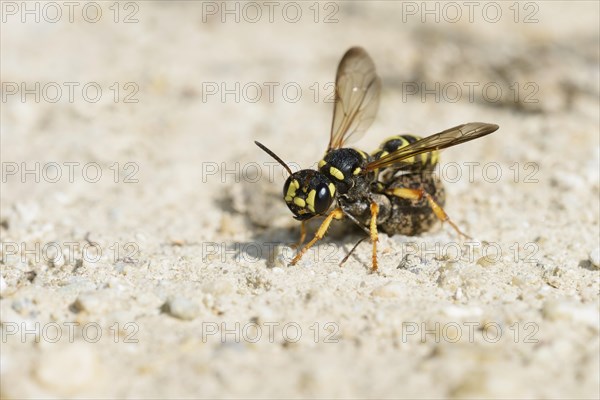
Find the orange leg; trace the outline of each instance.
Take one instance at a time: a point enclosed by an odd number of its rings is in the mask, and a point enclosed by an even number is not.
[[[297,253],[290,263],[290,265],[295,265],[301,258],[309,248],[313,246],[316,242],[324,237],[329,226],[333,219],[341,219],[344,215],[344,214],[341,208],[337,208],[327,215],[327,216],[317,231],[313,239]]]
[[[370,206],[371,213],[370,230],[370,237],[373,245],[372,250],[372,271],[377,271],[378,267],[377,258],[377,243],[378,239],[377,222],[377,216],[379,211],[379,207],[377,203],[372,202]]]
[[[416,200],[420,200],[425,197],[429,205],[436,216],[443,222],[448,222],[460,236],[463,236],[471,240],[471,237],[460,230],[457,225],[452,222],[447,214],[439,204],[437,204],[431,195],[422,189],[399,188],[395,188],[384,191],[385,193],[399,197],[405,199]]]
[[[301,247],[305,240],[306,236],[306,221],[302,221],[301,224],[301,234],[298,243],[297,243],[290,246],[296,249],[301,248]]]

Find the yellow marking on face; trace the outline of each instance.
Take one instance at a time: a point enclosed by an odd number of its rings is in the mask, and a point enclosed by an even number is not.
[[[342,172],[338,169],[334,167],[330,167],[330,174],[339,180],[344,180],[344,176]]]
[[[361,156],[363,159],[367,159],[367,157],[366,153],[361,150],[356,150]]]
[[[321,160],[320,162],[319,160],[318,167],[320,169],[325,165],[327,164],[325,160]]]
[[[353,175],[357,175],[361,173],[360,172],[363,170],[359,167],[358,167],[353,171]]]
[[[330,192],[331,197],[333,198],[335,194],[336,189],[334,184],[333,183],[329,183],[328,187]]]
[[[315,203],[316,189],[315,191],[314,189],[310,191],[306,199],[306,202],[310,211],[314,213],[315,211],[314,205]]]
[[[306,205],[305,200],[299,197],[295,197],[293,200],[294,204],[300,207],[304,208]]]
[[[294,197],[296,193],[296,191],[299,187],[299,183],[297,180],[293,180],[288,187],[288,189],[285,197],[285,201],[289,203],[290,202],[291,202]]]

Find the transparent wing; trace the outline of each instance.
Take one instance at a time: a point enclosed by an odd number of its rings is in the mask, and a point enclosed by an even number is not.
[[[376,169],[390,167],[394,166],[400,168],[411,164],[402,161],[416,155],[446,148],[460,144],[489,134],[499,129],[498,125],[475,122],[457,126],[427,137],[399,149],[378,160],[373,161],[367,165],[365,172],[371,171]]]
[[[351,139],[358,140],[365,132],[373,122],[379,105],[381,82],[376,73],[375,66],[372,60],[365,50],[359,47],[352,47],[344,55],[338,67],[336,78],[334,113],[332,123],[330,140],[328,150],[340,148]]]

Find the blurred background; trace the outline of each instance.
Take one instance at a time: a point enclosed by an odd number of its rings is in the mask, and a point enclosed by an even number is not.
[[[597,2],[524,1],[502,2],[326,1],[271,2],[214,1],[23,2],[3,1],[0,45],[2,190],[0,194],[2,351],[0,357],[1,397],[599,397],[598,367],[599,7]],[[475,257],[448,261],[448,254],[418,255],[413,268],[406,267],[406,242],[430,248],[457,241],[448,226],[417,238],[381,236],[381,274],[368,274],[370,245],[361,245],[343,270],[336,265],[359,236],[339,229],[298,268],[287,268],[281,259],[292,250],[279,244],[295,242],[299,231],[280,195],[286,176],[252,141],[259,140],[296,168],[314,167],[328,144],[336,66],[350,46],[363,46],[374,60],[383,85],[379,113],[368,134],[355,145],[371,153],[390,135],[407,132],[425,136],[471,120],[500,124],[498,133],[444,153],[441,172],[448,193],[447,210],[455,221],[477,239]],[[477,262],[489,242],[503,251],[495,262]],[[491,321],[497,342],[486,336]],[[467,335],[469,326],[476,326],[474,341]]]

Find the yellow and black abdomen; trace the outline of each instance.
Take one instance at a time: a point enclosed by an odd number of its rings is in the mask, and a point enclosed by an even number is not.
[[[384,167],[377,171],[377,181],[374,190],[379,193],[387,193],[391,190],[397,189],[422,190],[429,194],[438,205],[443,206],[445,201],[445,192],[441,180],[432,172],[438,161],[438,150],[420,154],[404,159],[400,166]],[[399,234],[408,235],[415,235],[429,230],[438,220],[426,198],[416,199],[404,198],[390,194],[386,194],[391,206],[388,218],[380,224],[377,227],[389,235]],[[378,160],[388,155],[414,143],[421,139],[417,136],[405,134],[391,137],[384,141],[378,150],[372,154],[373,159]]]
[[[372,154],[372,157],[376,160],[383,158],[387,155],[407,146],[421,139],[421,137],[408,134],[403,135],[399,135],[391,137],[385,140],[377,151]],[[424,170],[429,170],[434,168],[438,161],[438,151],[431,151],[433,152],[424,153],[415,155],[404,160],[404,162],[411,165],[408,167],[404,167],[401,169],[413,171]]]

